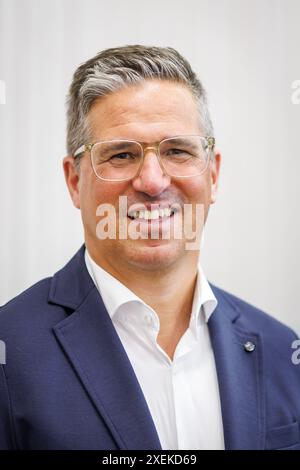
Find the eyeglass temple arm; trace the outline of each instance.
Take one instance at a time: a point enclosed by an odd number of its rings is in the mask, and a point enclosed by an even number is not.
[[[211,136],[207,136],[209,137],[206,137],[207,142],[210,149],[211,150],[213,150],[215,145],[215,138]]]
[[[93,145],[94,144],[84,144],[75,151],[73,156],[76,157],[77,157],[81,154],[88,150],[91,150]]]

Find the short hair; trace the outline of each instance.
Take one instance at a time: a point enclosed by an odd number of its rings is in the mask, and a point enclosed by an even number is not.
[[[200,125],[204,133],[208,136],[213,136],[213,128],[208,108],[205,90],[197,76],[186,59],[173,48],[169,47],[156,47],[140,45],[129,45],[121,47],[105,49],[78,67],[74,74],[67,98],[67,153],[72,156],[78,148],[89,140],[89,129],[87,116],[95,100],[100,98],[129,85],[139,84],[146,80],[153,79],[166,80],[186,85],[195,98],[200,118]]]

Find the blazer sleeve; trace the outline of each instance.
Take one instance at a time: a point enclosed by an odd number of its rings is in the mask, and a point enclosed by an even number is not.
[[[3,367],[4,366],[0,365],[0,450],[11,450],[16,449],[14,442],[13,436],[12,421],[10,401],[9,393],[6,379]]]

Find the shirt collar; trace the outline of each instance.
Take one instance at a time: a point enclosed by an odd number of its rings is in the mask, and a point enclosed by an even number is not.
[[[85,261],[88,271],[92,278],[101,296],[105,306],[112,319],[119,307],[129,302],[136,302],[145,305],[147,304],[122,283],[97,264],[91,257],[86,248],[85,251]]]
[[[85,249],[85,261],[88,271],[94,282],[102,298],[105,306],[111,318],[112,318],[120,307],[125,304],[131,302],[139,303],[140,304],[151,309],[145,302],[118,280],[98,265],[90,256],[87,249]],[[200,265],[199,264],[198,272],[194,294],[191,316],[191,323],[193,319],[196,323],[197,321],[202,307],[205,322],[207,322],[218,304],[217,300],[213,293],[211,288]]]
[[[191,316],[197,318],[202,306],[205,320],[207,323],[211,315],[217,306],[218,302],[208,282],[203,270],[199,264],[198,268],[198,272],[194,294],[192,311]]]

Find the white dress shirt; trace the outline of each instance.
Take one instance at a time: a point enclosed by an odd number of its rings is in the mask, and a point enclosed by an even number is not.
[[[155,311],[123,284],[94,262],[85,249],[85,260],[88,271],[101,295],[104,303],[131,363],[147,403],[163,449],[168,450],[224,449],[223,428],[216,368],[207,325],[207,321],[217,305],[217,301],[200,267],[198,272],[189,327],[178,342],[172,361],[156,341],[160,326],[159,318]]]

